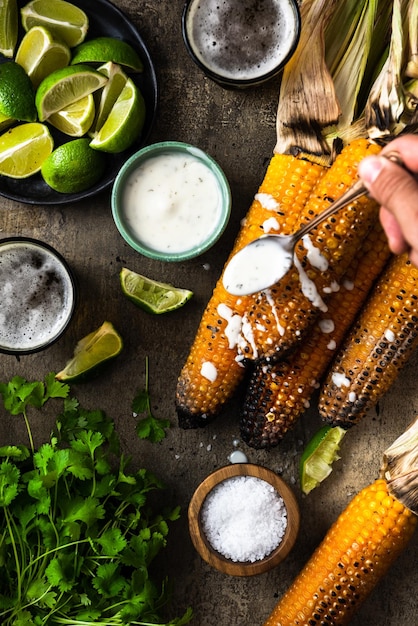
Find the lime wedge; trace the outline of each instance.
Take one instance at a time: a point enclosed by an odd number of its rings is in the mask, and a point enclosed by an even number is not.
[[[37,120],[37,114],[35,104],[35,96],[32,84],[24,69],[20,65],[13,61],[9,61],[4,63],[0,64],[0,113],[15,120],[32,122]]]
[[[65,108],[51,115],[48,119],[49,123],[62,132],[73,137],[81,137],[87,133],[91,127],[93,123],[95,115],[95,107],[93,94],[89,94],[83,98],[69,105]]]
[[[92,127],[93,135],[101,128],[108,117],[115,103],[125,86],[128,79],[126,74],[119,65],[112,62],[109,62],[97,68],[99,72],[103,73],[109,80],[100,91],[95,92],[96,116]]]
[[[184,305],[192,297],[193,292],[189,290],[175,287],[169,284],[155,281],[125,268],[120,271],[120,281],[122,290],[125,296],[139,307],[148,312],[154,314],[160,314],[176,310]]]
[[[74,382],[83,380],[105,363],[119,355],[123,347],[123,343],[122,339],[111,323],[106,321],[96,330],[89,334],[78,342],[75,348],[73,358],[65,365],[64,369],[56,374],[57,379],[64,382]]]
[[[52,73],[43,80],[36,91],[35,102],[39,118],[42,122],[53,114],[68,106],[104,86],[108,79],[105,75],[92,69],[84,65],[75,65],[62,68]]]
[[[21,15],[23,28],[28,31],[34,26],[43,26],[49,30],[55,38],[64,42],[70,47],[74,47],[81,43],[85,39],[89,25],[88,18],[84,11],[78,7],[64,0],[33,0],[21,9]]]
[[[28,177],[41,170],[42,165],[46,158],[51,154],[53,147],[53,140],[48,129],[44,124],[36,123],[28,123],[19,125],[9,130],[0,136],[0,174],[13,178],[19,179]]]
[[[131,45],[124,41],[110,37],[100,37],[84,42],[76,47],[73,53],[72,64],[83,63],[97,63],[102,64],[111,61],[120,65],[129,70],[139,72],[143,72],[143,64],[138,54]]]
[[[141,133],[145,119],[145,103],[142,94],[130,78],[129,78],[112,108],[107,118],[94,136],[91,143],[92,148],[110,153],[118,153],[123,151],[132,145],[139,137]]]
[[[9,58],[13,57],[14,52],[18,36],[18,15],[17,0],[3,0],[0,3],[0,53]]]
[[[45,160],[42,165],[41,173],[46,183],[52,188],[60,193],[76,193],[92,187],[102,176],[105,170],[106,164],[106,160],[105,155],[91,149],[89,145],[91,141],[87,138],[79,138],[65,143],[55,149]]]
[[[332,471],[332,463],[341,457],[338,456],[339,444],[347,431],[339,427],[324,426],[317,432],[307,445],[302,455],[300,463],[300,478],[302,491],[307,494],[321,483]]]
[[[43,79],[54,71],[59,69],[68,65],[71,59],[71,55],[69,47],[65,44],[55,41],[49,31],[41,26],[35,26],[28,31],[24,36],[18,48],[15,59],[18,64],[22,66],[30,78],[34,86],[37,87]]]

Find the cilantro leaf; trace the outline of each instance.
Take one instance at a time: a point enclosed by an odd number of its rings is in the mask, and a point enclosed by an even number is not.
[[[0,506],[5,507],[9,506],[17,495],[19,490],[19,482],[20,472],[16,466],[8,461],[5,461],[0,464]]]
[[[3,616],[2,626],[41,626],[47,622],[74,623],[162,624],[161,612],[169,597],[163,581],[155,582],[149,566],[160,550],[166,546],[170,523],[179,517],[178,509],[156,513],[149,499],[150,492],[165,488],[159,478],[145,468],[131,472],[129,460],[121,454],[114,421],[101,410],[85,410],[76,399],[69,396],[69,387],[58,382],[52,372],[42,381],[29,382],[18,376],[0,385],[0,393],[6,410],[12,415],[23,415],[31,446],[7,445],[0,448],[0,507],[4,508],[0,520],[0,612]],[[41,409],[50,398],[61,399],[61,411],[56,418],[54,430],[48,440],[35,449],[30,427],[28,408]],[[144,418],[139,420],[138,432],[150,441],[161,441],[170,422],[158,419],[152,414],[148,383],[148,365],[147,361],[146,390],[138,393],[132,406]],[[186,611],[183,616],[167,622],[165,626],[181,626],[191,620],[191,611]]]
[[[126,538],[122,534],[121,530],[117,528],[108,528],[102,535],[95,540],[101,546],[103,553],[109,556],[115,556],[121,552],[126,547],[127,543]]]
[[[118,572],[118,564],[110,562],[98,566],[94,577],[92,583],[95,589],[102,595],[109,598],[113,598],[119,594],[126,586],[127,583],[125,578]]]
[[[139,419],[136,426],[136,433],[140,439],[146,439],[153,443],[157,443],[163,440],[166,436],[166,429],[170,427],[172,423],[167,419],[157,418],[153,415],[151,407],[151,400],[149,390],[149,370],[148,357],[146,359],[145,389],[138,390],[132,403],[132,410],[135,415],[145,414],[144,418]]]

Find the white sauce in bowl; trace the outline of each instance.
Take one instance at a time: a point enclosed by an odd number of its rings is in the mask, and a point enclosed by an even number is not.
[[[168,253],[181,253],[192,249],[204,243],[215,230],[221,217],[222,201],[222,194],[217,178],[210,168],[192,154],[178,151],[162,153],[146,160],[128,176],[122,198],[125,224],[134,239],[143,245],[157,252]]]

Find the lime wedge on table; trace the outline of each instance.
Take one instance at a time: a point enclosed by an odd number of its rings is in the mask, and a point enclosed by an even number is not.
[[[69,105],[65,108],[53,114],[48,118],[48,122],[59,130],[72,137],[81,137],[87,133],[91,127],[93,123],[95,115],[95,107],[93,94],[89,94],[83,98]]]
[[[145,103],[142,94],[130,78],[129,78],[103,124],[95,134],[90,146],[95,149],[111,153],[118,153],[124,151],[134,143],[139,137],[142,130],[145,119]]]
[[[128,77],[121,67],[121,66],[112,62],[108,62],[97,68],[99,72],[103,73],[109,80],[102,89],[94,93],[96,108],[96,114],[92,129],[94,131],[98,131],[102,126],[108,117],[115,103],[126,84]]]
[[[319,485],[332,471],[332,463],[339,458],[338,453],[340,442],[347,431],[339,427],[324,426],[317,432],[307,445],[302,455],[300,463],[300,478],[302,491],[306,494]]]
[[[30,78],[34,86],[37,87],[43,79],[54,71],[68,65],[71,59],[71,55],[69,47],[65,44],[55,41],[52,35],[48,30],[41,26],[35,26],[28,31],[24,36],[17,50],[15,59],[18,64],[22,66]]]
[[[51,154],[53,147],[53,141],[48,129],[45,125],[34,122],[19,125],[7,131],[0,136],[0,174],[13,178],[25,178],[39,171],[46,158]]]
[[[121,288],[125,296],[139,307],[152,314],[160,314],[176,310],[184,305],[192,296],[193,292],[189,290],[175,287],[169,284],[155,281],[132,271],[126,268],[122,268],[120,275]]]
[[[9,58],[13,56],[15,47],[17,42],[18,32],[18,15],[17,0],[2,0],[0,3],[0,53]]]
[[[89,25],[88,18],[84,11],[78,7],[64,0],[32,0],[21,9],[21,15],[23,28],[27,31],[34,26],[44,26],[51,32],[54,37],[65,42],[70,47],[74,47],[81,43],[85,39]]]
[[[21,121],[36,122],[37,114],[35,104],[35,96],[32,84],[24,69],[14,61],[10,61],[0,64],[0,112],[5,116]]]
[[[143,64],[137,52],[131,45],[124,41],[110,37],[99,37],[82,43],[74,49],[73,53],[72,64],[83,63],[98,63],[102,64],[111,61],[120,65],[129,70],[139,72],[143,71]]]
[[[52,188],[58,192],[63,193],[76,193],[92,187],[103,175],[106,165],[105,155],[91,149],[89,145],[90,141],[88,138],[79,138],[65,143],[55,149],[44,162],[42,165],[41,173],[46,183]]]
[[[63,370],[56,374],[57,379],[64,382],[73,382],[80,381],[87,377],[100,366],[119,355],[123,347],[123,340],[110,322],[105,321],[98,329],[89,334],[78,342],[74,351],[73,357],[66,365]]]
[[[108,79],[105,75],[83,65],[76,65],[62,68],[52,73],[43,80],[36,91],[35,103],[40,121],[45,120],[55,113],[99,89],[104,86]]]

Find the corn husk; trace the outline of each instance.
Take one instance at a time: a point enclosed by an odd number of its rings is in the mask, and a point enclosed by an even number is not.
[[[415,0],[410,0],[408,17],[409,29],[409,47],[408,60],[405,73],[408,78],[418,78],[418,2]]]
[[[414,513],[418,515],[418,416],[404,433],[399,437],[395,441],[384,453],[381,471],[381,476],[386,480],[389,490],[400,502]]]
[[[408,41],[407,20],[409,0],[394,0],[391,27],[391,39],[387,58],[376,80],[371,89],[365,110],[365,122],[370,138],[376,138],[386,134],[394,134],[394,130],[399,122],[405,109],[405,95],[403,85],[403,79],[405,64],[405,56],[406,42]]]
[[[337,122],[341,111],[336,95],[333,81],[325,61],[324,30],[338,4],[338,0],[307,0],[302,3],[301,14],[302,29],[298,46],[292,58],[286,66],[282,77],[276,123],[277,141],[274,153],[290,154],[305,153],[318,156],[329,155],[331,151],[322,134],[322,129]]]

